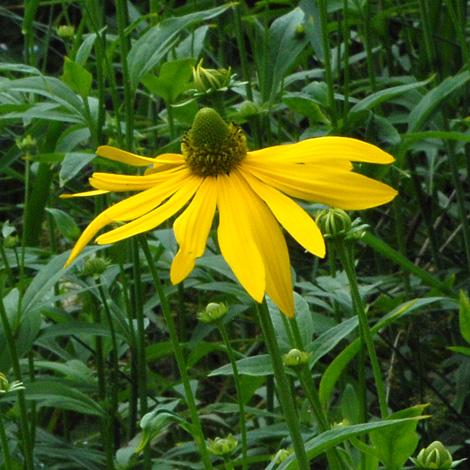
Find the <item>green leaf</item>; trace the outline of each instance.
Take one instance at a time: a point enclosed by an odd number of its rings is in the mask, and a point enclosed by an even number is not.
[[[308,41],[304,36],[298,34],[297,28],[303,24],[305,15],[301,9],[297,7],[293,10],[285,15],[278,18],[273,22],[269,30],[268,47],[268,63],[266,72],[260,81],[260,87],[264,102],[272,102],[280,89],[284,77],[286,73],[298,56],[304,49]],[[258,60],[263,63],[263,50],[258,50]]]
[[[375,430],[386,428],[394,429],[398,425],[408,422],[416,422],[424,417],[412,417],[414,418],[397,419],[393,419],[374,422],[349,426],[324,432],[305,443],[305,448],[309,461],[331,448],[353,437],[363,435]],[[293,470],[297,468],[297,463],[294,453],[278,466],[276,470]]]
[[[72,217],[63,211],[58,209],[50,208],[46,208],[46,211],[52,215],[56,224],[57,228],[62,235],[66,238],[71,241],[76,241],[80,235],[80,230]]]
[[[415,420],[410,421],[405,421],[391,428],[385,428],[374,431],[370,433],[370,439],[375,448],[379,461],[389,470],[400,470],[404,464],[414,452],[418,444],[419,439],[415,431],[418,422]],[[413,407],[400,411],[389,416],[385,421],[407,418],[420,417],[427,405],[418,405]]]
[[[451,350],[451,351],[469,356],[470,356],[470,349],[469,347],[459,346],[455,346],[451,347],[447,347],[447,349]]]
[[[325,407],[328,403],[330,395],[335,385],[344,369],[360,349],[360,338],[358,338],[348,346],[339,354],[335,358],[330,364],[324,373],[321,380],[319,390],[320,398]],[[442,300],[442,297],[432,297],[428,298],[414,300],[401,305],[386,315],[371,329],[371,333],[374,334],[395,321],[403,315],[410,314],[419,309],[431,303]]]
[[[229,2],[228,4],[201,12],[192,13],[184,16],[168,18],[150,29],[135,42],[128,55],[128,59],[131,87],[135,90],[142,76],[146,75],[150,70],[160,62],[177,42],[179,34],[186,28],[192,24],[217,17],[233,5]]]
[[[470,302],[466,297],[463,291],[460,292],[459,315],[459,321],[460,331],[462,335],[466,342],[470,344]]]
[[[71,152],[66,153],[62,163],[59,175],[60,186],[63,187],[65,183],[74,177],[88,164],[97,156],[93,153]]]
[[[100,405],[92,399],[83,393],[69,386],[62,382],[54,381],[45,381],[43,382],[33,382],[26,385],[25,395],[27,400],[31,400],[38,401],[40,406],[44,406],[75,411],[85,414],[98,416],[103,418],[106,417],[106,413]]]
[[[74,60],[75,64],[81,66],[85,66],[86,63],[89,57],[95,41],[97,36],[96,33],[95,33],[84,36],[85,38],[76,53]]]
[[[446,78],[443,82],[426,94],[412,111],[409,116],[408,125],[408,132],[415,132],[419,130],[430,116],[442,102],[444,100],[461,87],[470,79],[469,71],[466,71],[451,77]]]
[[[429,79],[419,82],[391,87],[372,94],[363,99],[356,104],[351,108],[349,113],[351,114],[371,109],[376,106],[397,96],[405,93],[413,89],[424,86],[430,82],[434,77],[429,78]]]
[[[187,58],[183,59],[178,59],[170,62],[166,62],[162,65],[159,78],[153,75],[145,75],[141,80],[144,85],[153,93],[162,97],[167,104],[174,104],[179,95],[188,89],[189,89],[189,81],[192,75],[192,67],[195,62],[193,58]]]
[[[259,376],[266,376],[273,375],[273,371],[270,356],[268,354],[245,358],[237,361],[238,372],[240,375]],[[233,375],[233,370],[230,363],[211,372],[208,376],[229,375]]]
[[[83,66],[76,63],[72,61],[67,57],[65,57],[64,67],[63,70],[63,74],[61,77],[62,81],[70,87],[74,91],[78,94],[85,100],[90,90],[93,79],[91,73],[86,70]]]

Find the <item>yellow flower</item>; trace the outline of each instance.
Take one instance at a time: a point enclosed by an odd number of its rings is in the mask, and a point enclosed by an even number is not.
[[[99,244],[110,244],[153,229],[182,209],[173,226],[179,250],[171,266],[170,280],[175,284],[185,279],[193,269],[196,259],[203,255],[216,209],[219,213],[218,242],[223,256],[246,291],[259,303],[267,293],[285,315],[294,317],[293,289],[288,250],[280,225],[309,252],[320,257],[325,256],[325,242],[315,222],[292,198],[312,201],[347,210],[365,209],[389,202],[398,193],[389,186],[354,172],[352,162],[387,164],[393,161],[393,157],[373,145],[354,139],[342,137],[324,137],[305,140],[295,144],[274,146],[254,151],[247,150],[245,137],[240,128],[233,124],[227,125],[213,109],[204,108],[198,112],[193,125],[182,141],[182,154],[164,154],[153,158],[143,157],[109,146],[100,146],[96,153],[102,157],[139,167],[148,166],[144,175],[136,176],[94,173],[89,181],[96,190],[71,196],[85,196],[101,194],[111,191],[140,191],[105,210],[92,221],[82,234],[72,251],[67,266],[105,225],[118,221],[127,223],[101,235],[95,240]]]

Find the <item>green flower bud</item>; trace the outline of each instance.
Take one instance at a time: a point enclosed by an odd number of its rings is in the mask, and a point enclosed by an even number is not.
[[[334,208],[332,209],[325,209],[318,212],[315,218],[316,222],[324,236],[337,237],[346,234],[350,230],[352,223],[350,216],[343,210]]]
[[[226,305],[222,303],[209,303],[204,311],[198,313],[197,316],[199,320],[205,323],[210,323],[218,321],[221,318],[227,314],[228,310]]]
[[[278,462],[280,463],[287,459],[293,452],[293,449],[291,448],[287,448],[289,449],[282,449],[276,454],[278,458]]]
[[[88,258],[85,262],[84,268],[81,274],[84,276],[89,276],[95,279],[99,278],[106,270],[109,267],[110,263],[107,259],[98,257],[93,258]]]
[[[208,93],[227,88],[230,83],[231,77],[231,68],[227,69],[207,69],[202,66],[203,59],[201,59],[197,66],[193,70],[193,79],[197,90],[201,93]]]
[[[416,459],[411,459],[417,467],[422,469],[446,470],[453,467],[453,462],[452,455],[440,441],[434,441],[427,447],[422,449],[419,453]]]
[[[291,349],[287,354],[283,355],[283,362],[285,366],[290,367],[294,367],[308,363],[309,358],[313,355],[310,353],[304,352],[297,349]]]
[[[214,440],[209,439],[209,445],[208,447],[209,451],[215,455],[224,457],[228,456],[232,454],[236,448],[238,444],[237,440],[233,438],[231,434],[230,434],[225,438],[216,437]]]
[[[57,28],[57,35],[62,39],[69,39],[74,37],[75,31],[74,26],[64,25],[62,25]]]
[[[19,148],[26,154],[29,155],[33,153],[33,151],[35,151],[37,147],[37,143],[36,139],[34,139],[28,134],[24,139],[20,140],[21,139],[16,139],[16,143]]]
[[[17,235],[10,235],[5,239],[4,244],[5,248],[13,248],[17,247],[20,241],[19,236]]]
[[[25,389],[22,382],[18,381],[9,382],[7,378],[4,374],[0,372],[0,397],[7,394],[8,393],[14,392]]]

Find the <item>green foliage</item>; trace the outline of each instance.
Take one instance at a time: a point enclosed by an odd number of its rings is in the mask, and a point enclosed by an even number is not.
[[[439,440],[451,449],[456,467],[463,456],[470,427],[470,305],[469,300],[470,248],[469,203],[470,139],[469,58],[466,36],[470,15],[469,2],[435,0],[228,2],[151,2],[115,0],[111,9],[105,2],[25,2],[23,11],[9,0],[0,9],[3,28],[0,32],[0,221],[0,468],[113,470],[182,468],[297,469],[299,442],[290,429],[294,420],[311,467],[338,470],[400,470],[417,449]],[[97,213],[120,200],[114,193],[92,198],[59,199],[60,194],[89,191],[88,179],[94,171],[132,174],[133,168],[95,157],[96,147],[108,144],[150,157],[176,152],[198,109],[208,105],[242,126],[251,150],[326,135],[350,136],[374,143],[395,156],[396,162],[386,169],[357,164],[357,171],[393,185],[400,195],[392,204],[359,214],[368,228],[351,250],[351,267],[341,264],[337,245],[329,244],[326,260],[315,259],[288,239],[295,290],[296,320],[286,319],[268,298],[265,311],[274,328],[272,338],[258,319],[258,307],[240,285],[219,252],[217,237],[211,232],[206,251],[183,284],[172,286],[168,269],[178,249],[170,223],[147,233],[148,246],[134,239],[109,246],[89,245],[71,266],[63,267],[75,240]],[[191,68],[202,59],[206,68],[231,70],[218,93],[197,92]],[[283,355],[294,348],[309,358],[302,368],[290,368],[284,385],[278,378]],[[219,324],[198,323],[196,314],[213,301],[229,307]],[[387,413],[383,412],[374,360],[363,344],[367,330],[371,335],[386,393]],[[207,453],[206,446],[231,436],[231,456]],[[84,264],[103,261],[100,273],[87,272]],[[313,216],[322,208],[314,202],[302,206]],[[285,416],[285,396],[292,397],[292,416]],[[429,419],[423,419],[424,404],[429,403]],[[280,355],[271,349],[274,339]]]

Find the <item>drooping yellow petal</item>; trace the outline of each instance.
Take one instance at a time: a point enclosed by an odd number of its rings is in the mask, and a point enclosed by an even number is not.
[[[310,215],[306,212],[294,201],[277,190],[271,187],[266,185],[241,168],[240,172],[252,188],[257,194],[268,206],[276,218],[295,240],[308,251],[317,256],[324,257],[326,249],[324,240],[320,230]]]
[[[109,191],[99,189],[101,190],[95,190],[77,193],[71,194],[64,194],[60,195],[60,198],[67,199],[67,198],[82,197],[87,197],[110,193],[109,192]]]
[[[233,179],[234,171],[229,176],[224,174],[217,176],[217,204],[219,212],[218,240],[222,254],[241,284],[257,302],[263,301],[266,284],[264,263],[252,231],[250,210],[246,193],[240,185],[237,179]]]
[[[115,161],[138,167],[143,166],[147,166],[155,164],[158,161],[154,158],[151,158],[138,155],[110,146],[101,146],[96,150],[96,154],[104,158]],[[158,157],[164,157],[168,156],[170,158],[175,155],[177,155],[181,158],[183,156],[176,154],[163,154]]]
[[[365,162],[381,164],[388,164],[393,162],[394,158],[389,154],[374,145],[353,138],[330,136],[309,139],[293,144],[281,145],[269,147],[259,150],[249,152],[249,155],[261,161],[274,161],[288,163],[312,163],[316,162],[323,163],[339,159],[357,162]]]
[[[177,177],[185,178],[189,171],[183,167],[176,169],[172,169],[164,171],[151,175],[139,176],[104,173],[93,173],[92,177],[89,180],[90,185],[98,189],[120,192],[121,191],[139,191],[148,189],[170,178]]]
[[[163,154],[156,157],[153,166],[146,169],[144,174],[146,175],[174,168],[182,167],[186,166],[186,164],[183,155],[179,154]]]
[[[265,268],[266,282],[266,292],[283,313],[290,317],[294,317],[294,310],[293,289],[289,256],[286,241],[279,224],[268,207],[252,189],[238,170],[232,172],[234,180],[245,196],[247,211],[247,217],[256,243],[262,257]]]
[[[252,164],[244,160],[242,165],[248,172],[268,185],[272,186],[293,197],[321,203],[346,210],[355,210],[364,209],[381,205],[390,201],[398,194],[394,189],[387,185],[357,173],[339,168],[325,166],[289,164],[276,164],[261,166]]]
[[[166,202],[155,209],[118,228],[99,236],[96,241],[99,244],[104,244],[113,243],[153,229],[173,215],[184,206],[197,190],[202,180],[199,176],[189,175],[179,189]]]
[[[113,205],[98,215],[87,227],[77,241],[65,266],[70,264],[80,252],[101,229],[112,222],[131,220],[140,217],[159,205],[167,198],[180,188],[185,182],[185,178],[179,176],[171,178],[155,187],[134,195]],[[186,179],[189,175],[189,171],[186,171]]]
[[[185,279],[194,267],[196,258],[200,257],[204,252],[214,216],[217,198],[217,186],[216,179],[212,177],[207,177],[203,181],[196,194],[189,205],[185,210],[175,221],[173,225],[175,236],[179,246],[179,250],[171,265],[170,278],[174,285]]]

